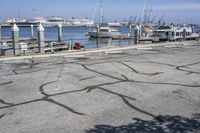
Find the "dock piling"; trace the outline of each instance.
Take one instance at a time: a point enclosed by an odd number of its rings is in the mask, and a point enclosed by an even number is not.
[[[31,23],[31,38],[34,39],[35,38],[34,33],[34,27]]]
[[[129,28],[129,35],[131,38],[132,34],[132,25],[130,23]]]
[[[183,32],[183,41],[187,40],[186,39],[186,29],[184,27]]]
[[[58,42],[62,42],[62,25],[60,24],[58,24]]]
[[[41,23],[40,23],[37,29],[38,37],[38,49],[39,53],[44,53],[45,52],[44,47],[44,39],[45,41],[44,34],[44,28]]]
[[[73,49],[72,42],[72,38],[69,43],[69,50],[72,50]]]
[[[12,38],[13,42],[12,40],[13,44],[13,55],[20,55],[20,51],[19,40],[19,29],[17,25],[15,23],[12,27]]]
[[[140,34],[139,36],[140,32],[139,34],[140,30],[139,26],[137,26],[136,25],[135,29],[134,33],[135,31],[134,44],[139,44],[139,38]]]

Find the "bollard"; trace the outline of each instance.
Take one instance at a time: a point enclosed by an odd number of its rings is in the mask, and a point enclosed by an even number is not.
[[[69,50],[73,50],[72,42],[72,38],[69,43]]]
[[[20,51],[19,40],[19,29],[17,25],[15,23],[12,28],[12,33],[13,47],[13,55],[20,55]]]
[[[100,27],[97,25],[96,29],[97,33],[96,31],[96,37],[99,38],[99,31]]]
[[[58,24],[58,42],[62,42],[62,25],[60,24]]]
[[[140,30],[139,26],[137,26],[136,25],[135,29],[134,33],[135,31],[134,44],[139,44],[139,38],[140,34],[139,36],[140,32],[139,34]]]
[[[34,39],[35,38],[34,33],[34,27],[31,23],[31,38]]]
[[[54,53],[53,44],[54,43],[50,42],[51,53]]]
[[[44,39],[45,41],[44,34],[44,28],[41,23],[40,23],[37,29],[38,35],[38,49],[39,53],[44,53],[45,52],[44,47]]]
[[[182,40],[185,41],[186,39],[186,29],[184,27],[183,32],[183,36]]]
[[[138,32],[139,38],[140,40],[142,36],[142,25],[140,23],[138,27],[139,31],[138,29],[139,34]]]
[[[130,23],[129,28],[129,35],[131,38],[132,34],[132,25]]]

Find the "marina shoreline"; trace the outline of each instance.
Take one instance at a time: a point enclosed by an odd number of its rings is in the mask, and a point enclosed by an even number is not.
[[[140,44],[129,46],[113,47],[113,46],[105,48],[94,48],[90,49],[74,50],[67,51],[63,52],[53,53],[38,54],[25,56],[18,56],[4,57],[0,57],[0,61],[13,60],[27,59],[36,58],[54,57],[65,56],[77,55],[91,53],[107,52],[112,51],[127,50],[134,49],[139,50],[151,48],[156,47],[175,47],[183,45],[200,45],[200,41],[198,40],[194,41],[190,41],[176,42],[164,42],[160,43],[144,44]]]

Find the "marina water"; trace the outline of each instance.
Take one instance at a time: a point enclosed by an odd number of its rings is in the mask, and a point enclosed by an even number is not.
[[[67,42],[72,41],[72,43],[78,42],[84,45],[86,49],[87,48],[98,48],[110,46],[117,46],[132,45],[134,44],[134,40],[133,39],[125,40],[114,40],[110,38],[99,38],[99,39],[87,37],[86,34],[89,29],[88,27],[63,27],[62,41]],[[45,40],[48,41],[57,41],[57,27],[46,27],[45,30]],[[31,37],[31,28],[29,27],[19,27],[20,31],[20,38],[26,38]],[[2,27],[2,37],[5,38],[10,38],[12,34],[11,31],[11,27]],[[122,34],[126,34],[129,32],[129,28],[127,27],[119,27],[117,28]],[[37,27],[34,28],[35,34],[36,37],[37,35]],[[134,27],[133,30],[131,31],[134,31]]]

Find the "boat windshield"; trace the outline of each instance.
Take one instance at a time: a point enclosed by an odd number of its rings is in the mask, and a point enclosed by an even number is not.
[[[162,30],[171,29],[171,27],[169,26],[161,26],[157,29]]]
[[[98,31],[107,32],[110,30],[106,29],[101,29]]]

